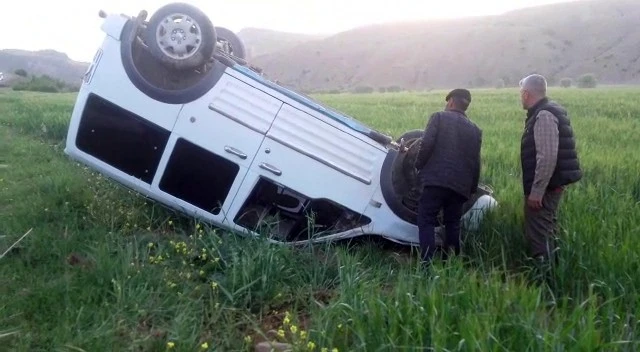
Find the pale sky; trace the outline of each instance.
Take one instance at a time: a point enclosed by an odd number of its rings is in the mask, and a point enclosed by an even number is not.
[[[456,1],[438,0],[239,0],[183,0],[198,7],[208,15],[214,25],[226,27],[236,32],[245,27],[254,27],[301,33],[334,33],[367,24],[408,20],[448,18],[498,14],[518,8],[569,1],[565,0],[460,0]],[[4,15],[0,23],[0,49],[24,49],[29,50],[52,49],[67,53],[73,60],[90,61],[104,34],[99,30],[103,20],[97,16],[100,9],[110,13],[123,13],[134,16],[142,9],[147,10],[149,17],[160,7],[173,1],[170,0],[2,0],[0,7],[0,14]]]

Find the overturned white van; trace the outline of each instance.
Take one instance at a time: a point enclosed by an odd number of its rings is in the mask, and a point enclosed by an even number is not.
[[[299,243],[326,241],[364,235],[378,235],[399,243],[414,245],[418,243],[416,212],[420,189],[417,184],[413,161],[422,130],[409,131],[395,140],[309,98],[271,82],[245,61],[243,45],[232,31],[216,26],[198,9],[185,3],[171,3],[159,9],[147,22],[145,10],[135,17],[102,14],[105,37],[84,77],[71,118],[65,152],[72,158],[155,201],[221,228],[247,235],[268,235],[273,242]],[[497,205],[490,188],[482,185],[464,207],[463,227],[476,228],[485,211]]]

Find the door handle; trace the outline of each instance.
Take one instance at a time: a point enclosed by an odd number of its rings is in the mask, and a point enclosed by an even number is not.
[[[278,176],[279,176],[282,174],[281,170],[280,170],[273,166],[269,164],[265,163],[262,163],[258,166],[260,166],[260,168],[264,169]]]
[[[242,159],[246,159],[247,157],[247,155],[239,150],[235,148],[229,146],[225,146],[224,149],[225,151],[229,153],[237,156]]]

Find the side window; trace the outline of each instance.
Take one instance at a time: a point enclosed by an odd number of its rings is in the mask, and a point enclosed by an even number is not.
[[[84,152],[116,168],[125,173],[150,184],[153,179],[170,134],[167,130],[148,121],[143,118],[97,96],[92,94],[88,98],[79,127],[76,142],[77,147]]]
[[[161,190],[215,215],[218,215],[239,172],[238,165],[180,137],[177,141],[169,160],[165,171],[159,185]]]

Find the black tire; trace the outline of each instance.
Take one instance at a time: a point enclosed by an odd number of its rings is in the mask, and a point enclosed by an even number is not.
[[[153,57],[147,49],[140,42],[136,36],[137,32],[137,24],[133,21],[128,21],[123,30],[121,38],[121,58],[124,70],[131,82],[142,92],[151,98],[167,104],[185,104],[193,101],[204,95],[217,83],[224,73],[226,67],[223,63],[216,61],[209,63],[203,73],[195,70],[178,71],[165,66]]]
[[[419,150],[423,130],[414,130],[403,133],[396,141],[398,144],[404,137],[404,146],[410,149],[405,152],[399,152],[394,150],[390,150],[383,164],[380,177],[382,194],[391,210],[398,216],[404,220],[413,224],[417,224],[417,214],[419,201],[422,191],[418,177],[417,172],[413,166]],[[463,206],[463,213],[466,213],[481,196],[487,194],[491,196],[492,192],[487,190],[481,183],[477,190]],[[438,221],[442,224],[442,211],[438,216]]]
[[[399,152],[393,148],[389,150],[381,169],[380,179],[381,191],[386,203],[394,213],[402,219],[413,224],[417,224],[417,201],[421,193],[416,193],[417,181],[417,175],[413,166],[413,162],[419,145],[423,132],[422,130],[413,130],[404,133],[395,141],[399,143],[401,139],[404,139],[404,146],[411,147],[409,151],[405,152]]]
[[[395,142],[399,143],[404,139],[403,145],[409,149],[405,152],[399,153],[394,160],[391,171],[391,175],[393,186],[399,200],[412,214],[412,219],[417,213],[418,203],[421,192],[417,172],[413,166],[418,153],[421,140],[423,134],[423,130],[414,130],[403,133]]]
[[[213,54],[217,40],[217,34],[215,28],[209,18],[200,10],[192,5],[184,3],[172,3],[162,7],[151,16],[147,25],[145,33],[145,40],[153,57],[160,61],[166,66],[172,69],[179,70],[187,70],[201,67],[209,61]],[[191,49],[190,56],[182,59],[169,56],[164,52],[157,40],[156,34],[160,26],[164,23],[166,18],[175,14],[183,14],[194,20],[195,24],[200,28],[201,39],[196,43],[200,46]]]
[[[227,53],[237,58],[246,59],[246,48],[244,44],[237,34],[228,29],[224,27],[215,27],[217,38],[218,41],[223,40],[227,41],[231,48],[231,52]]]

